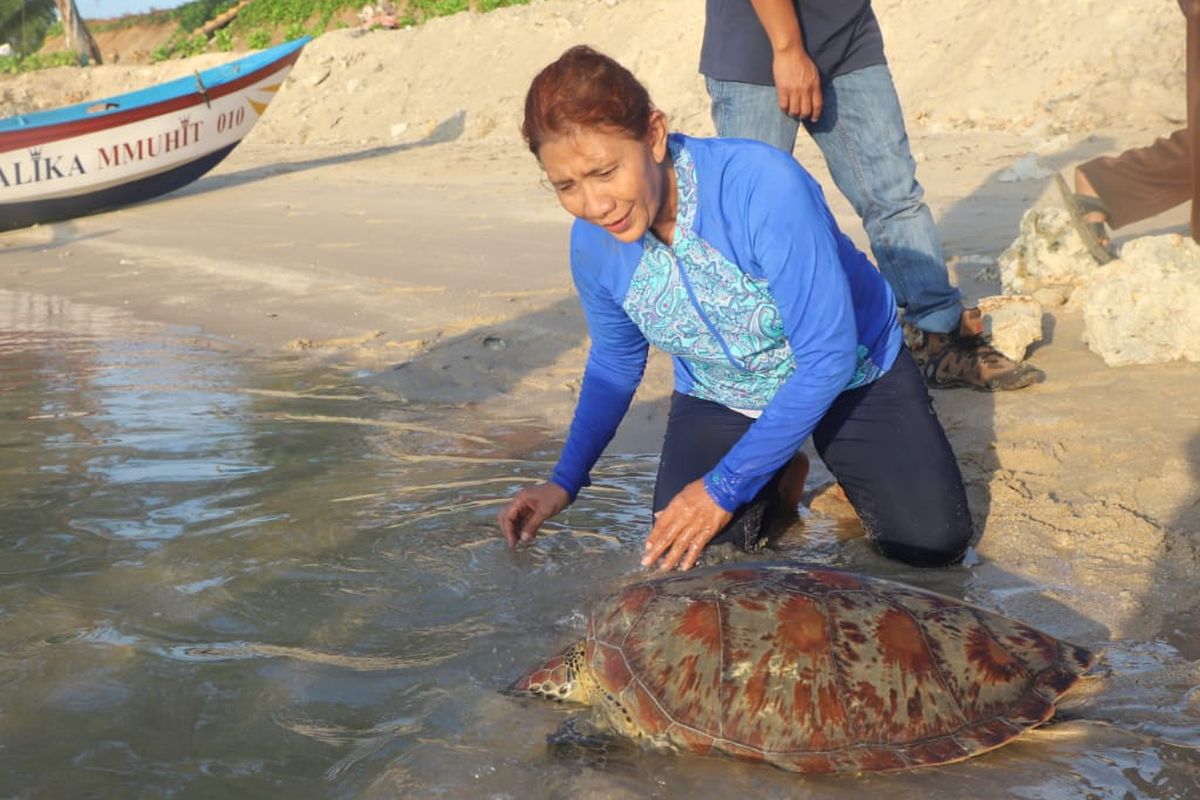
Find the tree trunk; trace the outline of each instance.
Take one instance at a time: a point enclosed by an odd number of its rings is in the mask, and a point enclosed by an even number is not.
[[[207,37],[211,37],[212,34],[231,23],[242,9],[246,7],[253,0],[242,0],[236,6],[220,14],[202,26],[198,31]]]
[[[55,0],[58,8],[68,46],[75,51],[83,63],[101,64],[102,60],[99,48],[78,11],[75,0]]]

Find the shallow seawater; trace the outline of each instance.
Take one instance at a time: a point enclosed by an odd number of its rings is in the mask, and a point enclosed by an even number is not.
[[[557,445],[531,421],[489,418],[481,408],[413,405],[329,367],[247,356],[197,333],[143,324],[120,313],[34,295],[0,292],[0,797],[297,798],[861,797],[1200,798],[1200,705],[1194,668],[1165,642],[1107,642],[1108,675],[1064,711],[1062,720],[979,759],[912,774],[814,779],[722,760],[615,751],[605,762],[550,752],[545,738],[566,718],[563,709],[498,693],[522,670],[581,634],[587,603],[640,574],[637,561],[655,465],[653,456],[606,459],[597,471],[595,488],[529,548],[511,553],[495,533],[494,515],[506,496],[549,471]],[[782,554],[897,577],[993,606],[998,590],[971,569],[919,574],[887,564],[837,524],[811,518]]]

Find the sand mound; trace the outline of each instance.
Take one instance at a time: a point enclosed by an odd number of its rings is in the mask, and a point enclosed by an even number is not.
[[[700,134],[711,133],[707,95],[697,69],[703,17],[692,2],[636,0],[583,4],[570,0],[550,0],[479,16],[463,15],[435,20],[419,28],[357,36],[344,31],[316,40],[294,73],[295,89],[278,98],[280,107],[258,133],[267,141],[292,142],[331,140],[387,141],[421,134],[460,111],[466,112],[465,137],[514,136],[524,90],[537,70],[571,44],[588,43],[620,59],[643,79],[678,129]],[[913,126],[936,130],[977,128],[1039,133],[1082,130],[1137,122],[1167,129],[1184,118],[1183,59],[1184,19],[1172,5],[1159,3],[1152,10],[1130,1],[1112,6],[1088,0],[1072,0],[1052,5],[1036,0],[997,4],[979,0],[888,0],[876,3],[899,90]],[[1014,20],[1034,20],[1030,25],[1014,25]]]
[[[264,143],[387,142],[419,139],[440,123],[462,113],[464,139],[515,138],[523,93],[532,75],[569,45],[587,42],[625,62],[644,80],[678,129],[701,135],[711,132],[707,97],[697,66],[703,16],[694,0],[547,0],[479,15],[461,14],[402,31],[333,31],[310,44],[291,80],[253,136]],[[1183,78],[1184,18],[1172,3],[1018,0],[1005,3],[968,0],[876,0],[892,69],[912,127],[932,131],[975,129],[1038,133],[1088,131],[1103,127],[1139,127],[1167,131],[1185,116]],[[197,59],[137,67],[103,66],[85,71],[63,69],[7,78],[0,94],[0,114],[51,106],[86,97],[101,97],[181,75],[231,57],[211,53]]]

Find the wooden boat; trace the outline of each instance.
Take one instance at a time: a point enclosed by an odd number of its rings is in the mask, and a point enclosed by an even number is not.
[[[189,76],[119,96],[0,120],[0,231],[76,217],[141,201],[167,193],[199,178],[222,160],[251,129],[282,84],[310,37],[304,37]]]

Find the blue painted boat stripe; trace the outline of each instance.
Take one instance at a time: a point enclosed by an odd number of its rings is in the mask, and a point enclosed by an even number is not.
[[[198,88],[196,77],[191,75],[128,93],[97,100],[92,100],[65,107],[0,119],[0,132],[61,124],[116,113],[197,93]],[[303,47],[312,38],[306,36],[201,72],[200,78],[206,88],[213,89],[269,65]],[[112,104],[112,108],[96,113],[89,113],[87,109]]]

